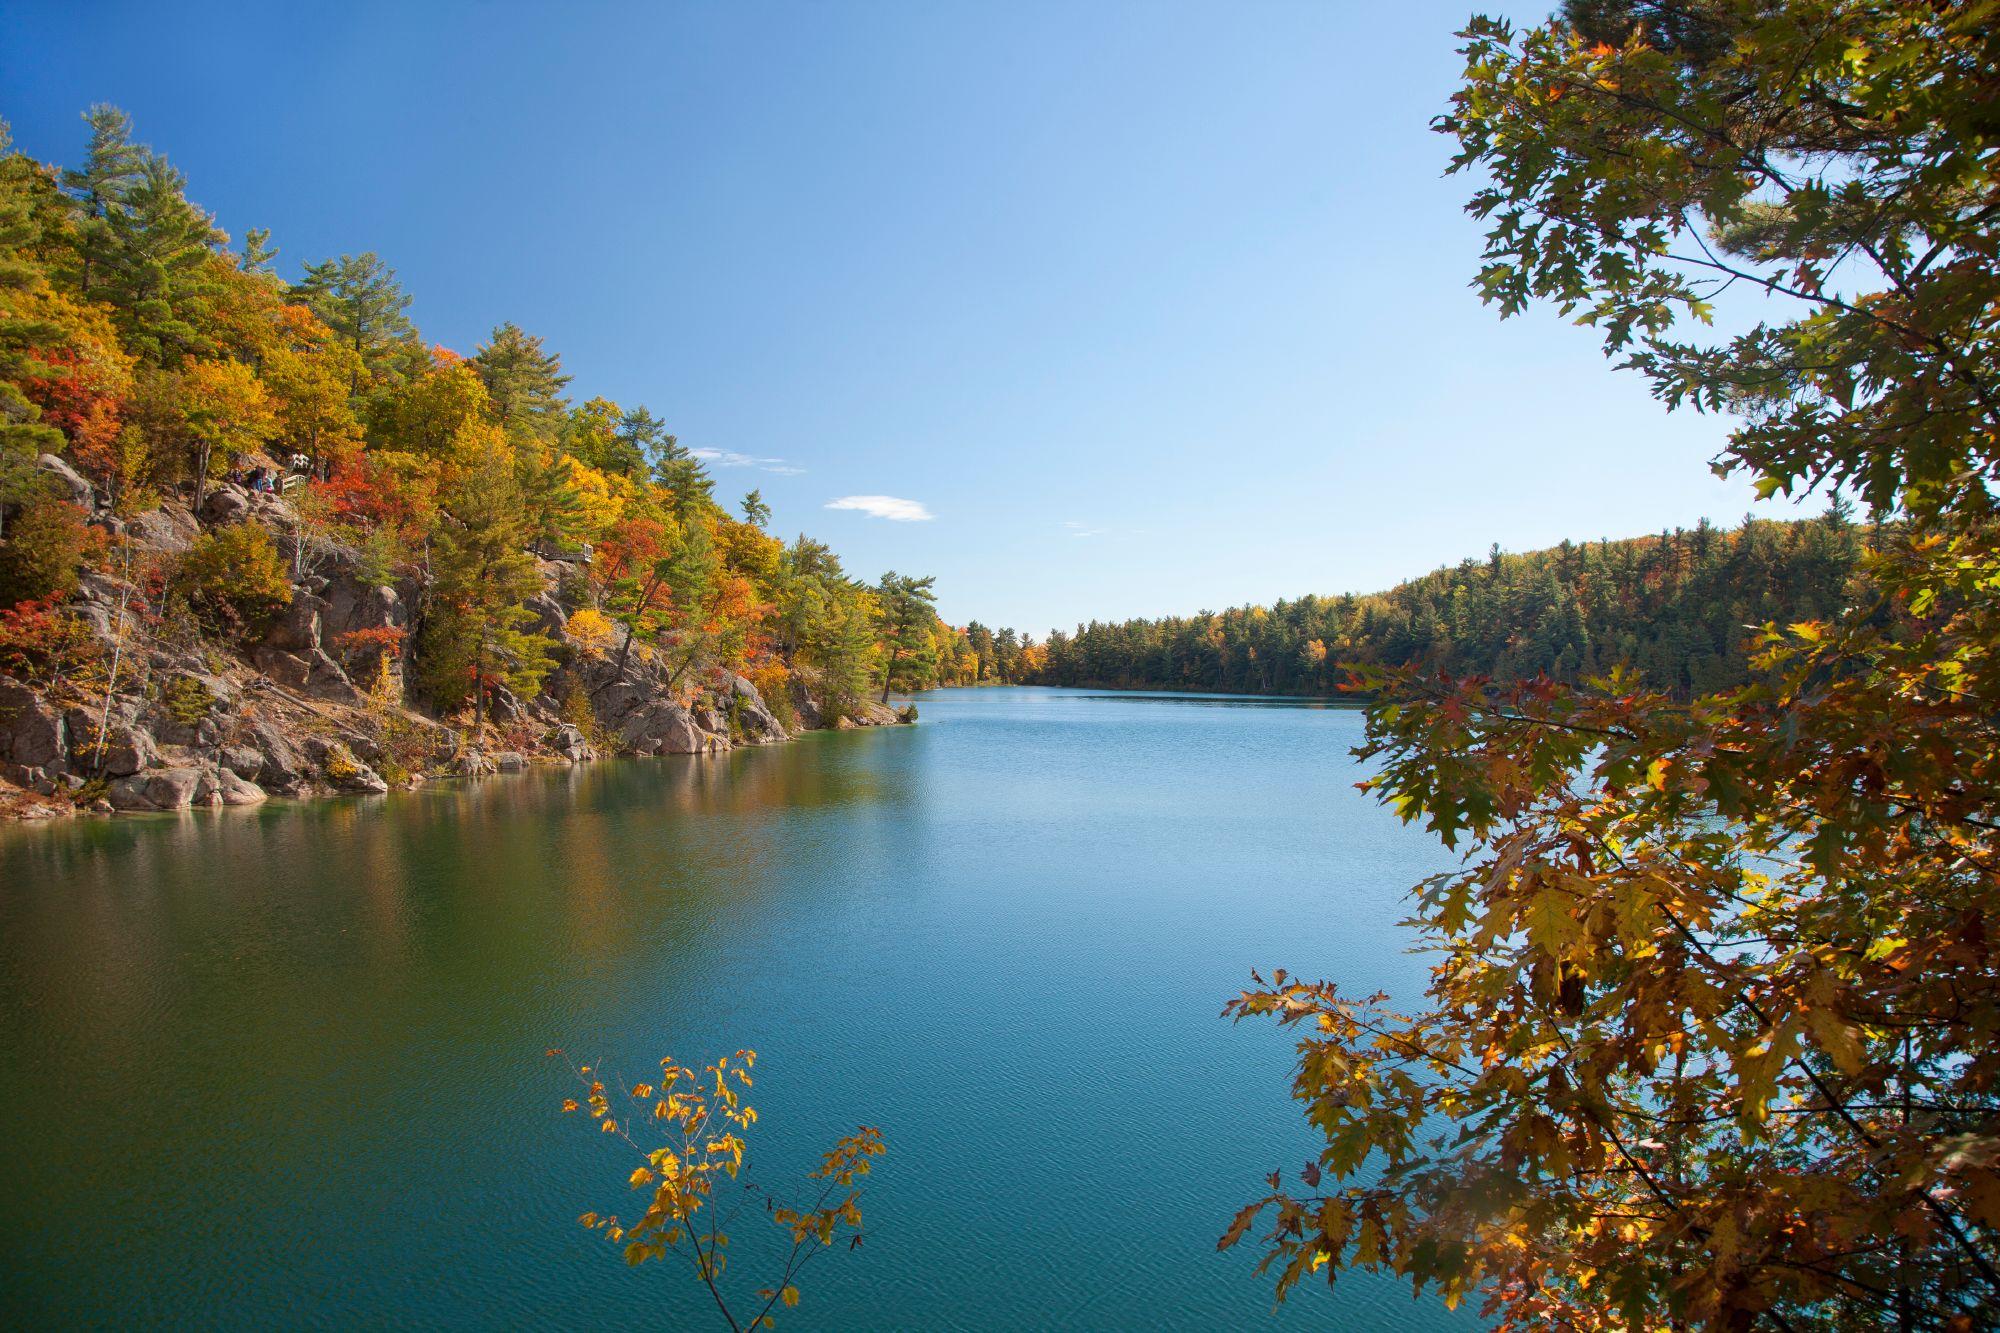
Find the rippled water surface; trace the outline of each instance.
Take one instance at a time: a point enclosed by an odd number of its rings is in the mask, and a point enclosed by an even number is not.
[[[879,1123],[891,1147],[865,1197],[873,1238],[807,1268],[791,1328],[1440,1328],[1461,1324],[1398,1284],[1363,1276],[1301,1291],[1276,1317],[1247,1249],[1218,1256],[1214,1238],[1273,1166],[1302,1162],[1313,1143],[1286,1094],[1290,1044],[1281,1033],[1217,1018],[1252,966],[1278,966],[1409,995],[1423,972],[1397,926],[1407,888],[1445,856],[1353,790],[1357,713],[1316,705],[993,688],[922,696],[919,727],[827,735],[711,759],[621,761],[380,798],[0,831],[0,1305],[8,1325],[710,1326],[714,1314],[683,1271],[631,1269],[573,1220],[585,1208],[632,1210],[624,1158],[555,1107],[570,1089],[544,1048],[598,1055],[636,1076],[659,1059],[759,1048],[754,1174],[781,1182],[855,1122]],[[754,1286],[760,1218],[744,1217],[737,1270]]]

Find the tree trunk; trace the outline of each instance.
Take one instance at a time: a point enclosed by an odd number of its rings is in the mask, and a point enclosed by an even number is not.
[[[206,483],[212,452],[212,446],[204,446],[198,451],[197,472],[194,491],[193,516],[198,527],[202,526],[201,513]]]
[[[885,707],[888,702],[894,670],[900,658],[900,647],[892,647],[892,654],[890,660],[885,669],[885,680],[881,698],[881,702]]]

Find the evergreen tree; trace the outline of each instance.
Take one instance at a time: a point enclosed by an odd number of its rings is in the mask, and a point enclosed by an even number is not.
[[[658,484],[668,491],[676,518],[684,522],[712,504],[713,482],[701,461],[679,442],[676,436],[659,431],[654,434],[651,455],[654,476]]]
[[[270,244],[270,230],[263,228],[250,228],[245,233],[243,245],[239,257],[239,266],[244,273],[268,277],[274,276],[273,265],[279,252],[278,248]]]
[[[537,549],[549,553],[574,549],[584,535],[583,501],[574,480],[574,468],[570,459],[560,454],[551,454],[546,457],[523,456],[517,465],[525,524],[530,543]]]
[[[102,271],[116,243],[109,217],[124,206],[129,193],[139,184],[150,155],[146,149],[131,142],[131,120],[124,111],[100,102],[82,115],[92,132],[83,167],[63,171],[62,185],[78,203],[81,214],[76,243],[78,289],[85,298],[91,297],[102,278]]]
[[[876,590],[880,629],[889,654],[884,670],[881,701],[886,704],[892,688],[915,689],[926,683],[936,664],[930,653],[929,627],[935,620],[934,577],[901,576],[892,571],[884,575]]]
[[[678,661],[668,681],[672,685],[712,647],[718,627],[710,620],[723,566],[708,524],[696,517],[681,522],[673,535],[664,570],[664,584],[669,597],[669,614],[677,650]]]
[[[502,685],[520,696],[533,696],[551,667],[552,641],[533,630],[537,616],[523,604],[544,588],[533,558],[526,550],[519,488],[511,469],[498,459],[468,473],[449,498],[449,517],[436,531],[432,577],[418,649],[424,682],[433,700],[443,707],[462,703],[469,693],[475,708],[475,737],[483,735],[489,689]]]
[[[561,393],[571,378],[561,372],[559,356],[544,349],[542,339],[529,335],[510,321],[496,328],[471,363],[485,383],[497,420],[510,434],[552,443],[560,432],[566,406]]]
[[[201,304],[213,295],[216,285],[210,263],[226,238],[208,215],[185,198],[185,177],[162,157],[150,155],[120,204],[105,216],[109,241],[100,267],[102,296],[115,310],[125,346],[145,358],[172,368],[186,357],[207,354],[212,342],[198,324]]]
[[[378,378],[391,365],[399,351],[414,341],[415,332],[406,315],[411,298],[402,290],[394,272],[373,251],[305,265],[303,278],[291,289],[292,298],[308,306],[346,341],[359,359],[349,391],[359,396],[367,378]]]
[[[763,499],[760,489],[752,489],[742,500],[742,511],[746,522],[755,527],[764,528],[768,526],[772,512]]]

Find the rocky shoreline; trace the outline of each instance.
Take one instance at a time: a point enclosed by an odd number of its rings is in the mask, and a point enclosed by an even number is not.
[[[139,576],[89,569],[65,610],[87,629],[106,678],[99,688],[40,688],[0,674],[0,818],[29,819],[258,804],[273,795],[291,798],[377,793],[441,778],[518,771],[535,762],[579,764],[602,757],[721,753],[739,745],[778,744],[805,730],[898,724],[915,718],[868,700],[833,708],[809,672],[789,675],[782,699],[767,700],[751,680],[724,669],[679,681],[648,652],[608,653],[569,634],[569,561],[539,561],[545,589],[528,603],[560,661],[533,700],[496,690],[486,737],[404,705],[404,677],[423,588],[408,578],[382,584],[364,577],[361,553],[314,535],[283,498],[221,483],[204,500],[200,525],[185,505],[171,502],[123,521],[99,510],[91,485],[55,456],[43,456],[40,466],[120,544],[124,564],[186,552],[202,530],[239,522],[264,525],[293,574],[290,604],[254,637],[224,646],[159,618],[154,591]]]

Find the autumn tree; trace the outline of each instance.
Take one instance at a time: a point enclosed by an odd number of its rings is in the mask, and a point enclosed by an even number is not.
[[[370,413],[370,438],[376,444],[438,460],[462,464],[471,462],[489,436],[498,435],[490,425],[491,405],[482,380],[469,364],[448,354],[434,353],[429,368],[376,395]]]
[[[287,570],[269,533],[259,524],[238,522],[203,533],[181,558],[170,579],[170,588],[212,632],[234,639],[263,628],[270,618],[291,603],[292,590]]]
[[[2000,196],[1992,145],[2000,40],[1994,5],[1586,1],[1537,28],[1478,18],[1465,30],[1466,83],[1439,127],[1460,141],[1456,169],[1481,173],[1470,209],[1489,226],[1479,290],[1506,315],[1546,302],[1592,326],[1667,405],[1731,411],[1737,423],[1715,465],[1773,494],[1836,486],[1860,492],[1880,523],[1868,597],[1823,617],[1760,628],[1749,682],[1682,701],[1623,672],[1580,685],[1370,669],[1366,787],[1467,857],[1417,890],[1414,929],[1435,963],[1419,1006],[1276,975],[1230,1004],[1230,1013],[1272,1016],[1301,1032],[1294,1092],[1325,1145],[1305,1170],[1241,1212],[1222,1243],[1259,1234],[1282,1293],[1309,1273],[1385,1269],[1455,1300],[1477,1292],[1500,1328],[1989,1328],[2000,1302],[2000,536],[1991,487],[2000,464]],[[1733,335],[1708,334],[1710,308],[1768,294]]]
[[[76,590],[83,556],[92,548],[93,531],[85,526],[85,516],[78,507],[45,491],[31,497],[7,531],[5,543],[0,543],[0,607],[24,601],[60,601]]]
[[[43,370],[46,352],[58,342],[59,331],[36,307],[36,298],[46,287],[45,273],[31,252],[36,232],[31,214],[26,163],[10,153],[11,135],[6,123],[0,120],[0,506],[19,501],[32,491],[34,459],[43,451],[61,447],[63,435],[43,418],[43,411],[21,387],[21,381]]]
[[[683,1264],[709,1295],[726,1327],[740,1331],[774,1327],[779,1309],[794,1309],[802,1301],[797,1279],[810,1261],[836,1248],[857,1249],[865,1238],[860,1182],[886,1148],[880,1129],[865,1124],[832,1145],[799,1193],[786,1197],[747,1178],[749,1141],[759,1116],[748,1100],[756,1052],[744,1049],[696,1069],[663,1059],[657,1080],[626,1081],[595,1063],[569,1067],[583,1093],[562,1103],[564,1114],[587,1113],[600,1134],[621,1147],[632,1165],[626,1186],[643,1193],[644,1210],[632,1220],[586,1211],[578,1222],[619,1246],[624,1261],[632,1267],[655,1261]],[[776,1226],[784,1243],[762,1286],[732,1276],[729,1226],[745,1203]]]
[[[529,542],[540,551],[550,554],[574,549],[588,533],[587,507],[578,483],[578,470],[571,459],[560,453],[534,446],[520,457],[516,467]]]
[[[177,379],[179,408],[193,475],[193,506],[199,514],[213,460],[219,457],[225,466],[233,466],[237,459],[270,438],[279,423],[263,381],[246,365],[235,360],[207,359],[191,362]]]
[[[630,418],[616,403],[597,396],[572,409],[565,422],[562,437],[562,450],[586,465],[606,473],[630,478],[642,476],[647,468],[643,446],[630,433],[626,424]]]
[[[774,613],[771,625],[775,647],[788,664],[809,671],[833,717],[848,716],[865,700],[879,652],[873,599],[859,583],[846,576],[836,555],[824,543],[802,535],[783,551],[774,585]]]
[[[352,408],[349,389],[359,370],[358,359],[348,345],[303,305],[282,306],[274,317],[271,342],[266,348],[259,376],[272,396],[279,435],[291,449],[307,457],[313,475],[324,475],[352,458],[361,445],[361,427]]]
[[[621,630],[614,677],[622,675],[636,639],[649,641],[662,626],[671,593],[668,580],[672,567],[671,552],[678,539],[677,526],[653,514],[631,513],[600,542],[592,573],[603,610]]]

